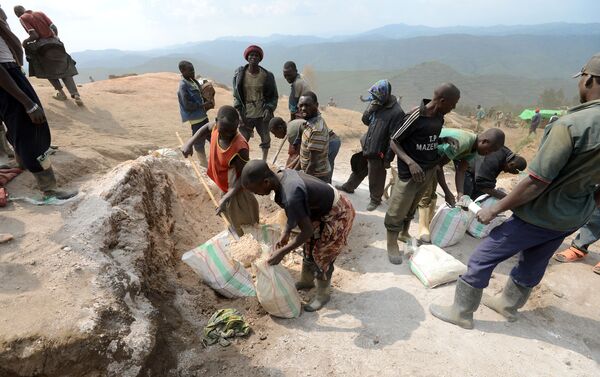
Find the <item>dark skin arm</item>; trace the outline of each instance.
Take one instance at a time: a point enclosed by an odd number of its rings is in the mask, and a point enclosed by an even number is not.
[[[214,122],[210,122],[200,128],[182,147],[182,152],[185,158],[193,155],[193,146],[200,138],[209,136],[215,124]]]
[[[425,174],[421,167],[408,155],[400,144],[393,139],[390,144],[391,148],[398,157],[408,166],[411,173],[413,179],[417,182],[424,182]]]
[[[25,109],[29,110],[38,105],[32,100],[19,88],[10,75],[2,65],[0,65],[0,87],[22,104]],[[42,108],[38,106],[38,109],[29,114],[28,114],[31,120],[34,124],[41,124],[45,122],[46,118],[44,112]]]
[[[477,217],[480,222],[484,224],[487,224],[499,214],[505,211],[515,208],[531,201],[538,197],[548,186],[548,184],[529,176],[519,182],[511,192],[505,197],[492,206],[481,210],[477,213]]]
[[[23,42],[23,47],[26,47],[27,45],[28,44],[36,41],[39,39],[39,35],[35,30],[31,30],[30,32],[29,30],[29,38],[25,39]]]
[[[300,229],[300,234],[298,234],[290,244],[289,242],[291,231],[287,226],[276,246],[278,248],[270,257],[268,261],[269,265],[275,265],[280,263],[287,254],[309,241],[313,234],[314,230],[310,218],[308,216],[301,218],[298,222],[298,226]]]
[[[319,161],[319,152],[315,151],[310,151],[310,158],[309,163],[306,169],[305,173],[311,175],[313,174],[314,170],[317,165]]]
[[[436,174],[438,182],[438,183],[444,192],[445,198],[446,203],[451,206],[455,206],[456,203],[456,199],[453,194],[449,188],[445,179],[445,177],[442,166],[438,166],[437,169]]]
[[[464,182],[466,171],[467,171],[469,166],[469,162],[466,160],[462,160],[458,162],[458,164],[455,176],[455,183],[457,191],[457,196],[459,199],[463,196],[464,192]]]
[[[222,197],[220,201],[216,211],[217,215],[225,211],[227,205],[231,198],[236,195],[239,191],[243,189],[241,183],[241,179],[237,179],[233,187],[229,188],[228,192]],[[240,153],[231,161],[231,166],[235,168],[238,177],[240,177],[243,169],[247,161],[249,161],[249,150],[243,149],[238,152]]]

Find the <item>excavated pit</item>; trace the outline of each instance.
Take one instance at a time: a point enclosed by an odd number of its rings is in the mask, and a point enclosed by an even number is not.
[[[85,305],[90,313],[78,322],[69,334],[46,336],[38,334],[23,338],[0,339],[0,376],[198,376],[220,366],[213,355],[201,346],[202,329],[212,312],[223,307],[239,308],[250,318],[265,316],[255,299],[226,300],[220,297],[202,283],[194,272],[181,262],[182,254],[224,230],[221,220],[214,215],[214,207],[205,192],[184,162],[168,158],[145,156],[118,166],[83,189],[85,194],[70,208],[61,232],[72,250],[73,262],[68,259],[66,264],[78,263],[79,274],[89,277],[93,291]],[[269,205],[265,209],[269,211],[274,208]]]

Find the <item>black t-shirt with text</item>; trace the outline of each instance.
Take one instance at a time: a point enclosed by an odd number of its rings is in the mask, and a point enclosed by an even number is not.
[[[333,206],[334,194],[334,190],[331,186],[319,179],[309,175],[303,172],[289,169],[280,170],[281,176],[281,191],[275,195],[275,202],[286,211],[288,229],[292,229],[297,226],[300,219],[308,216],[313,221],[317,221],[330,212]]]
[[[419,108],[408,114],[403,118],[403,123],[392,137],[419,166],[425,171],[430,169],[436,166],[440,159],[438,152],[438,141],[440,133],[444,123],[444,118],[440,116],[428,117],[423,115],[425,110],[425,105],[431,100],[423,99]],[[404,180],[412,178],[412,176],[408,167],[399,157],[397,160],[399,178]]]

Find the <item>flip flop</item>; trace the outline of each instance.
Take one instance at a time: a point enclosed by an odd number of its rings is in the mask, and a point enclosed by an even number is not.
[[[579,250],[574,247],[571,247],[561,252],[554,255],[554,259],[560,262],[564,263],[568,263],[580,260],[582,260],[587,254]]]
[[[595,273],[600,275],[600,262],[598,263],[593,267],[592,271]]]

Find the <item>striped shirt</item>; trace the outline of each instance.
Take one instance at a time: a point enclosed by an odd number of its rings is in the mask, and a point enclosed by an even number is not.
[[[328,158],[329,144],[329,129],[320,114],[315,117],[307,121],[306,126],[302,134],[302,140],[300,146],[300,157],[301,169],[308,174],[312,175],[319,178],[326,177],[329,175],[331,169]],[[311,157],[316,154],[318,156],[315,165],[311,164]]]

